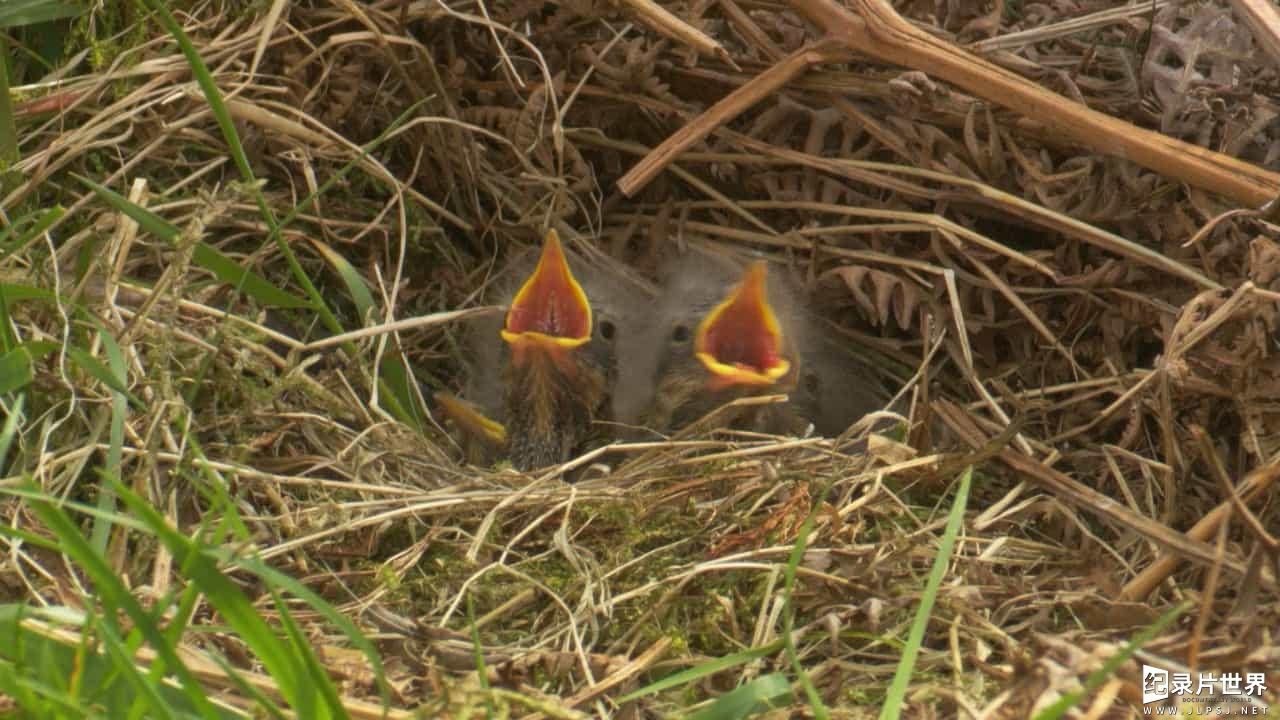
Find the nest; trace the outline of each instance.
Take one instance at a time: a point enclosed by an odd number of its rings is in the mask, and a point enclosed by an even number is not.
[[[182,534],[234,549],[217,562],[269,621],[278,617],[276,588],[231,558],[254,558],[325,599],[378,644],[383,674],[310,604],[292,610],[354,715],[375,714],[381,689],[393,707],[464,718],[496,709],[515,715],[650,717],[687,714],[743,685],[782,674],[781,710],[871,716],[884,702],[921,599],[932,604],[903,713],[911,717],[1026,717],[1068,696],[1078,716],[1128,712],[1141,703],[1140,665],[1252,673],[1280,667],[1276,480],[1280,437],[1280,364],[1275,356],[1280,250],[1268,201],[1280,190],[1280,81],[1265,21],[1228,14],[1225,3],[1053,4],[754,2],[386,2],[285,7],[281,14],[210,2],[177,17],[225,102],[225,125],[172,37],[149,18],[18,93],[19,159],[3,188],[8,235],[0,247],[11,347],[37,342],[7,395],[6,477],[28,477],[43,496],[115,509],[103,477],[118,477]],[[901,386],[897,432],[875,432],[873,416],[841,438],[777,438],[720,433],[609,450],[536,475],[468,465],[421,392],[460,388],[461,330],[496,266],[553,226],[582,252],[654,282],[655,258],[671,244],[747,250],[802,269],[819,293],[822,319]],[[0,573],[5,599],[43,606],[97,607],[78,560],[9,535]],[[256,704],[229,672],[274,692],[258,663],[209,606],[197,601],[179,644],[200,679],[235,707]],[[190,582],[154,535],[118,522],[102,529],[107,565],[150,602]],[[970,490],[941,586],[927,584],[963,475]],[[7,522],[39,537],[54,532],[27,493],[2,497]],[[756,654],[716,671],[709,662],[750,649]],[[653,690],[652,682],[692,668],[686,680]],[[30,622],[51,638],[64,631],[48,619]],[[87,534],[101,523],[72,508]],[[234,516],[244,533],[212,529]],[[1158,622],[1177,608],[1186,622]]]

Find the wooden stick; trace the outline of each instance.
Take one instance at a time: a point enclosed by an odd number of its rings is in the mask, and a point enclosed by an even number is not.
[[[1075,506],[1109,519],[1170,551],[1177,560],[1187,559],[1209,567],[1219,561],[1213,547],[1201,539],[1181,534],[1146,516],[1135,512],[1109,497],[1032,458],[1012,450],[1003,450],[999,456],[1002,461],[1020,474],[1020,479],[1025,479],[1049,491],[1059,498]],[[1246,565],[1240,560],[1229,558],[1221,562],[1222,568],[1237,576],[1246,575]],[[1275,577],[1267,576],[1261,579],[1268,587],[1275,587]]]
[[[1068,504],[1109,520],[1162,547],[1172,555],[1173,563],[1188,559],[1207,567],[1217,563],[1234,576],[1243,577],[1247,572],[1246,564],[1234,557],[1218,558],[1214,548],[1206,543],[1202,537],[1191,533],[1183,534],[1129,508],[1108,496],[1025,454],[1006,448],[998,452],[995,457],[1019,474],[1018,478],[1038,486]],[[934,407],[943,421],[973,447],[979,448],[991,440],[962,408],[946,400],[938,400]],[[1277,587],[1277,579],[1274,573],[1263,571],[1258,581],[1269,588]],[[1248,479],[1239,492],[1243,498],[1253,497]],[[1230,513],[1232,509],[1228,501],[1223,513]]]
[[[848,0],[853,13],[831,0],[790,0],[792,7],[846,47],[881,61],[911,68],[939,77],[977,96],[1043,123],[1047,128],[1097,152],[1129,160],[1193,186],[1219,193],[1241,204],[1259,208],[1280,194],[1280,176],[1251,164],[1134,125],[1096,111],[1044,89],[1033,82],[986,61],[917,28],[902,19],[886,0]]]
[[[644,23],[656,31],[693,48],[701,54],[717,57],[733,67],[737,67],[724,47],[715,40],[651,0],[622,0],[624,4],[630,6]]]
[[[1176,570],[1183,560],[1181,556],[1171,553],[1161,556],[1126,584],[1119,595],[1123,601],[1141,602],[1165,579]],[[1280,465],[1273,463],[1257,469],[1248,474],[1237,488],[1235,494],[1244,502],[1248,503],[1269,489],[1280,474]],[[1199,520],[1185,535],[1189,538],[1196,541],[1206,541],[1215,535],[1219,527],[1233,512],[1233,500],[1228,500],[1221,503]]]
[[[617,182],[619,189],[628,196],[633,196],[677,156],[692,145],[704,139],[719,126],[730,121],[765,97],[785,86],[787,82],[815,64],[848,58],[848,53],[828,39],[804,46],[726,96],[652,150]]]
[[[1272,0],[1231,0],[1231,4],[1239,17],[1243,19],[1248,26],[1256,43],[1268,54],[1276,68],[1280,70],[1280,12]]]

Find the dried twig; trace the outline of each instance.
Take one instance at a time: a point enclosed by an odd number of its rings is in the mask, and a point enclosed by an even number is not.
[[[1121,598],[1130,601],[1140,601],[1146,598],[1156,587],[1176,569],[1183,559],[1175,554],[1169,554],[1161,557],[1145,568],[1125,585],[1121,593]],[[1269,490],[1280,475],[1280,463],[1272,463],[1249,474],[1235,491],[1243,502],[1250,502]],[[1233,501],[1224,501],[1204,515],[1186,534],[1188,538],[1203,542],[1214,536],[1218,528],[1233,512]]]
[[[652,0],[622,0],[633,9],[644,23],[658,32],[693,48],[700,53],[720,59],[732,66],[736,67],[730,55],[720,43],[667,10]]]
[[[1230,0],[1231,5],[1239,16],[1244,20],[1252,32],[1255,41],[1271,59],[1275,69],[1280,69],[1280,11],[1271,0]]]
[[[618,181],[618,187],[624,194],[635,195],[664,167],[683,151],[758,102],[783,87],[793,78],[814,65],[839,59],[845,55],[834,42],[820,41],[801,48],[722,99],[655,148]]]
[[[907,23],[885,0],[851,0],[852,10],[847,10],[831,0],[792,0],[790,5],[852,51],[864,53],[880,61],[911,68],[935,75],[987,100],[1044,124],[1051,132],[1060,133],[1097,152],[1129,160],[1194,186],[1217,192],[1243,204],[1258,207],[1280,194],[1280,176],[1251,164],[1138,127],[1059,96],[1022,77],[972,55]]]

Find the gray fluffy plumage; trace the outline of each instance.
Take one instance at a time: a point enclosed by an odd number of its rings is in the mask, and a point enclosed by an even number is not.
[[[534,360],[519,368],[512,361],[511,347],[499,336],[506,319],[501,314],[478,319],[471,327],[468,340],[470,375],[465,396],[489,416],[507,427],[507,453],[514,467],[525,470],[563,463],[582,451],[609,440],[609,425],[614,417],[614,392],[619,372],[618,347],[629,329],[635,326],[631,313],[644,305],[644,296],[638,285],[613,269],[587,261],[565,250],[566,261],[592,306],[592,337],[586,345],[569,351],[575,371],[569,375],[554,363]],[[539,252],[531,250],[513,257],[494,282],[491,299],[507,306],[538,263]]]
[[[788,403],[746,408],[718,416],[720,425],[779,434],[800,434],[811,424],[819,434],[836,436],[866,414],[882,407],[888,395],[874,379],[875,375],[835,340],[825,336],[808,310],[804,289],[783,267],[769,266],[768,299],[777,317],[784,341],[782,353],[794,369],[776,385],[765,387],[736,386],[718,390],[708,389],[709,372],[694,355],[693,339],[701,319],[728,295],[743,276],[744,265],[734,259],[691,252],[667,263],[662,273],[666,278],[656,310],[624,339],[620,352],[623,359],[616,397],[619,419],[665,434],[676,431],[732,400],[747,396],[788,393]]]

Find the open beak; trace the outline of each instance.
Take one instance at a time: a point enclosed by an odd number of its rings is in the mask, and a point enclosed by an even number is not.
[[[509,307],[501,336],[513,348],[518,363],[528,348],[537,347],[559,353],[581,346],[590,340],[592,329],[592,313],[586,294],[574,277],[567,263],[559,237],[555,230],[549,230],[545,236],[542,254],[536,267],[517,293]]]
[[[758,260],[746,270],[742,279],[727,298],[709,312],[699,325],[695,338],[694,350],[697,357],[712,374],[712,387],[719,389],[734,385],[742,385],[758,387],[772,385],[788,373],[792,364],[782,356],[783,338],[777,318],[767,299],[767,264]]]

